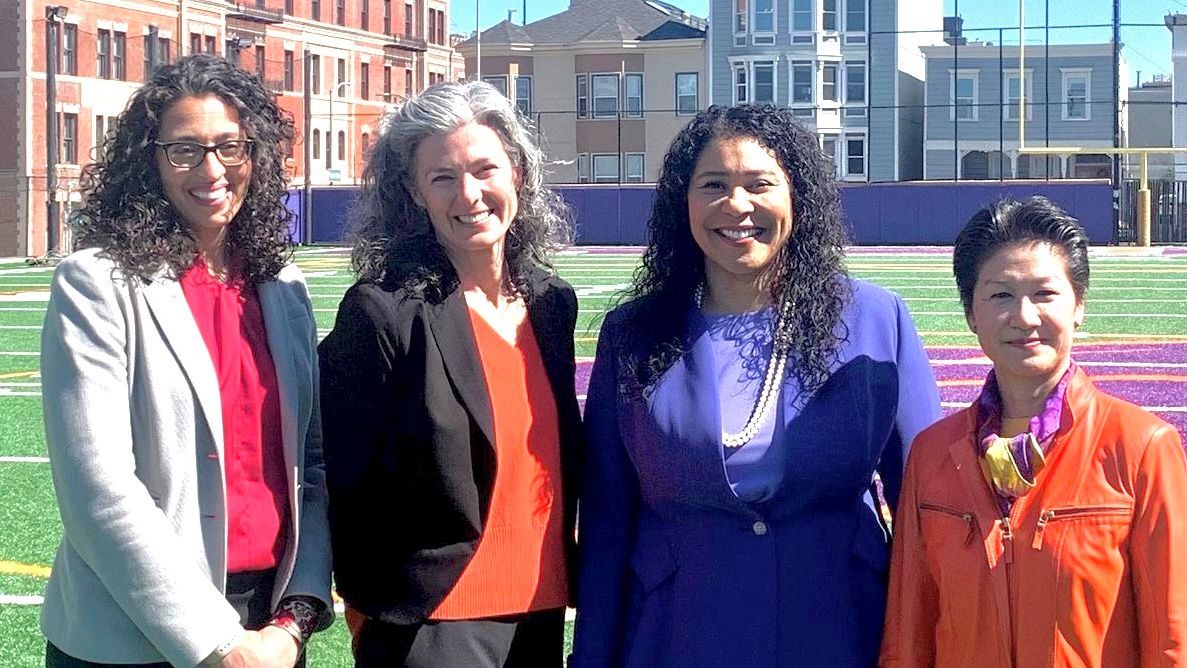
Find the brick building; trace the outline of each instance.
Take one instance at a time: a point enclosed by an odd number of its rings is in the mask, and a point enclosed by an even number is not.
[[[56,124],[59,136],[56,197],[61,213],[60,227],[80,200],[79,175],[109,126],[154,65],[197,52],[220,54],[259,74],[293,116],[300,136],[309,139],[312,149],[311,184],[356,183],[361,174],[362,158],[377,130],[385,105],[440,80],[460,78],[449,36],[448,0],[0,0],[0,15],[15,17],[18,29],[0,34],[0,136],[10,138],[0,145],[0,256],[37,256],[46,252],[47,208],[47,21],[57,38]],[[304,128],[304,52],[309,51],[311,66],[311,127]],[[304,184],[303,145],[296,146],[293,163],[294,185]],[[58,250],[69,250],[62,234]]]

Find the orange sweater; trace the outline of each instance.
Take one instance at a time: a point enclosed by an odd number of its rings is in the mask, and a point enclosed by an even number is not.
[[[456,584],[430,617],[435,620],[470,619],[565,607],[568,602],[563,530],[558,416],[555,400],[529,320],[524,321],[514,346],[501,337],[479,316],[471,311],[470,318],[490,397],[495,432],[496,474],[490,508],[478,548]]]
[[[1076,666],[1114,668],[1187,666],[1187,461],[1176,429],[1145,411],[1097,391],[1082,370],[1077,370],[1066,392],[1063,423],[1032,491],[1015,502],[1008,519],[1002,517],[978,465],[975,447],[975,406],[945,419],[920,434],[912,447],[896,519],[887,617],[880,664],[885,668],[1016,668]]]

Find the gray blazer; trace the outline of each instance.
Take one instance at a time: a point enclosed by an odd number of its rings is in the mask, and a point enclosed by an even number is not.
[[[55,646],[75,657],[102,663],[169,662],[177,666],[195,666],[219,646],[243,633],[236,613],[225,599],[227,530],[220,395],[213,364],[178,282],[165,271],[149,283],[126,278],[93,248],[66,257],[55,272],[41,343],[41,366],[46,437],[64,533],[47,587],[41,622],[42,631]],[[257,286],[280,392],[283,442],[293,528],[277,575],[273,605],[287,595],[309,595],[330,603],[330,556],[319,416],[315,320],[300,269],[290,264],[274,280]]]

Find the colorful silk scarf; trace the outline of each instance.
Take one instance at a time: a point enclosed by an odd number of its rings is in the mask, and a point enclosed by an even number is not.
[[[1012,437],[1000,437],[1002,421],[1002,403],[995,373],[991,369],[977,402],[978,420],[978,454],[983,474],[994,490],[1004,514],[1009,511],[1013,501],[1033,489],[1037,475],[1045,463],[1045,457],[1060,426],[1067,386],[1075,370],[1074,362],[1050,393],[1040,413],[1031,418],[1027,430]]]

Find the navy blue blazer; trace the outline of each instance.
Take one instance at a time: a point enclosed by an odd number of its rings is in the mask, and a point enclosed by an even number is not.
[[[623,370],[623,330],[630,326],[630,303],[611,312],[602,330],[586,407],[587,448],[584,460],[579,536],[580,559],[574,667],[745,666],[749,668],[874,666],[884,617],[888,555],[887,536],[866,495],[877,469],[892,497],[897,491],[907,447],[914,436],[940,416],[935,378],[906,307],[897,296],[870,284],[852,281],[852,297],[842,316],[849,333],[825,385],[804,402],[797,402],[794,379],[785,380],[779,406],[787,457],[781,487],[768,502],[747,504],[734,495],[724,469],[715,370],[694,362],[711,343],[707,335],[691,336],[691,349],[658,379],[647,397],[635,389]]]

